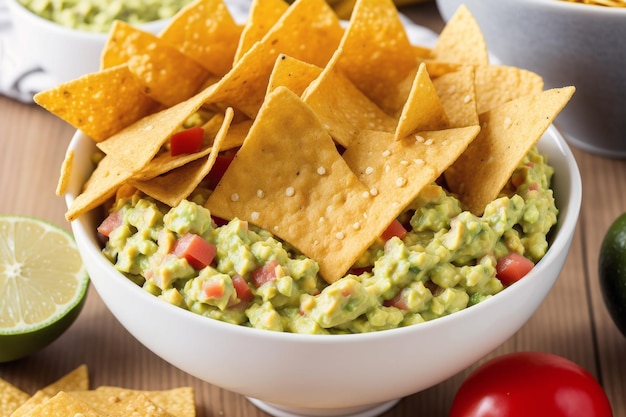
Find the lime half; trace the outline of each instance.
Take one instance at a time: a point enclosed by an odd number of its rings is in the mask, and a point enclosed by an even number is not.
[[[82,309],[88,287],[89,279],[75,242],[71,234],[61,228],[50,223],[36,218],[19,216],[0,216],[0,362],[12,361],[32,354],[48,345],[63,333],[74,321]]]

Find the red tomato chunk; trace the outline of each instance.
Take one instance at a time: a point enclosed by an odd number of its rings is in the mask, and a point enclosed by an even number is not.
[[[387,228],[382,234],[381,237],[385,242],[395,236],[402,239],[406,236],[407,232],[406,228],[402,224],[399,220],[395,219]]]
[[[192,267],[196,269],[201,269],[211,264],[211,263],[215,257],[217,250],[216,246],[197,235],[191,233],[187,233],[176,241],[173,251],[174,254],[181,258],[185,258]]]
[[[518,281],[534,268],[534,263],[527,258],[515,252],[511,252],[498,260],[496,267],[496,275],[503,285],[508,286]]]
[[[97,228],[97,232],[106,237],[109,237],[110,233],[118,227],[122,225],[123,221],[120,211],[116,211],[109,214]]]
[[[276,279],[276,269],[279,264],[277,260],[272,260],[266,264],[252,271],[252,278],[257,288],[265,283],[270,281]]]
[[[176,156],[182,154],[189,154],[197,152],[201,149],[204,133],[203,127],[197,126],[173,134],[170,140],[170,150],[171,156]]]

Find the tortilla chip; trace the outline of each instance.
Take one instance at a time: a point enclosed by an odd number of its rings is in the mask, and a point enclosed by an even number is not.
[[[147,165],[171,136],[193,114],[201,107],[211,93],[210,87],[189,99],[169,108],[143,118],[105,141],[98,143],[98,147],[106,154],[111,155],[128,171],[132,174],[139,172]]]
[[[240,37],[234,59],[234,63],[240,60],[243,55],[257,42],[261,40],[270,29],[280,18],[288,8],[289,4],[282,0],[253,0],[250,9],[249,14]]]
[[[539,93],[543,91],[544,85],[543,78],[534,72],[514,67],[506,66],[491,66],[483,66],[475,68],[475,84],[477,103],[477,110],[479,114],[483,113],[504,103],[513,99],[527,95]]]
[[[402,110],[397,127],[395,131],[395,138],[398,140],[418,131],[424,131],[446,129],[449,125],[449,120],[435,88],[426,69],[426,64],[421,64],[416,75],[408,98]]]
[[[484,37],[480,27],[467,7],[463,4],[458,7],[455,13],[443,28],[432,50],[433,60],[477,66],[489,64],[489,57]]]
[[[57,185],[55,192],[57,196],[63,195],[66,191],[68,186],[72,171],[75,154],[73,150],[68,150],[62,163],[61,170]]]
[[[0,415],[4,416],[8,416],[15,410],[28,400],[30,396],[26,393],[1,378],[0,379]]]
[[[72,221],[82,214],[95,208],[101,205],[114,195],[117,189],[131,178],[133,173],[124,167],[115,159],[107,155],[102,159],[85,184],[83,190],[74,200],[64,215],[68,221]]]
[[[231,149],[240,147],[243,143],[254,120],[248,119],[237,121],[234,118],[220,146],[220,151],[230,150]],[[205,137],[209,136],[215,138],[224,121],[224,114],[217,114],[202,127],[205,129]]]
[[[344,37],[333,59],[333,64],[350,79],[352,83],[384,111],[394,117],[402,108],[409,93],[410,83],[413,79],[417,69],[417,62],[410,42],[392,0],[363,0],[357,2]]]
[[[31,411],[47,401],[52,397],[48,394],[41,390],[39,390],[10,414],[2,414],[3,416],[18,417],[24,417],[30,415]]]
[[[303,95],[303,101],[311,107],[320,119],[322,123],[336,142],[346,147],[356,138],[361,131],[365,129],[385,131],[393,131],[397,123],[396,119],[388,115],[384,112],[361,91],[344,75],[333,66],[328,65],[323,72],[307,89]]]
[[[177,206],[181,201],[189,196],[197,187],[210,171],[219,153],[221,144],[225,137],[233,117],[233,110],[229,109],[226,114],[223,124],[214,141],[210,152],[207,158],[200,159],[180,167],[166,174],[147,180],[131,180],[130,184],[141,191],[157,200],[167,204],[171,207]]]
[[[537,94],[522,97],[508,102],[480,115],[481,132],[478,136],[445,174],[446,182],[453,193],[457,194],[464,207],[477,215],[481,215],[486,205],[497,197],[508,181],[520,161],[536,143],[574,93],[574,86],[548,90]]]
[[[101,411],[105,411],[107,415],[125,415],[126,408],[133,405],[140,394],[144,396],[156,405],[169,413],[178,417],[196,417],[194,390],[189,387],[177,388],[168,390],[154,391],[136,390],[107,386],[103,386],[94,390],[84,391],[73,391],[69,395],[75,399],[91,405],[95,409]]]
[[[104,417],[106,414],[100,412],[86,402],[76,398],[71,394],[64,392],[60,392],[48,400],[36,406],[26,415],[30,417],[47,417],[70,416],[97,417]]]
[[[478,125],[477,100],[474,85],[474,77],[475,71],[473,66],[464,66],[455,71],[441,76],[433,81],[434,86],[440,99],[446,114],[448,115],[450,123],[450,127],[460,127]]]
[[[56,381],[41,389],[45,393],[51,396],[55,395],[59,392],[62,391],[85,390],[89,388],[89,380],[87,366],[82,364],[69,373],[65,375]]]
[[[287,87],[297,95],[301,96],[305,90],[322,72],[322,68],[294,58],[281,54],[277,59],[269,80],[267,91],[268,94],[279,86]]]
[[[144,394],[140,394],[124,408],[123,415],[129,417],[175,417],[175,415],[168,412],[164,409],[158,406],[153,402]]]
[[[478,125],[455,129],[421,132],[415,135],[396,139],[392,133],[364,131],[359,137],[343,154],[343,158],[362,183],[368,187],[371,193],[378,196],[373,203],[375,212],[388,214],[391,219],[395,218],[414,200],[424,187],[434,182],[454,161],[467,147],[480,131]]]
[[[325,66],[339,44],[343,31],[336,15],[324,0],[301,0],[293,3],[261,41],[256,43],[215,86],[214,93],[210,98],[210,103],[224,103],[241,111],[249,117],[254,118],[263,102],[271,74],[277,58],[281,53],[321,67]],[[307,47],[303,48],[304,43]]]
[[[182,9],[172,20],[160,35],[161,39],[198,63],[213,74],[221,76],[228,72],[232,67],[236,49],[243,28],[235,22],[228,9],[222,0],[197,0]]]
[[[34,101],[39,105],[81,131],[94,140],[100,142],[145,116],[157,110],[159,104],[151,98],[145,94],[143,85],[139,82],[126,65],[121,65],[98,72],[89,74],[34,95]]]

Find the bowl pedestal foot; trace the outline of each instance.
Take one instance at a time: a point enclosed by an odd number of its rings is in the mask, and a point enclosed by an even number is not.
[[[320,409],[283,406],[279,404],[265,402],[251,397],[246,397],[250,402],[263,411],[275,417],[375,417],[380,415],[389,410],[400,401],[397,399],[381,403],[355,407],[343,408]]]

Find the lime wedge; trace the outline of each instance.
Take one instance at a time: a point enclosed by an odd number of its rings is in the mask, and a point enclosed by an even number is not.
[[[0,216],[0,362],[6,362],[25,357],[45,347],[61,335],[74,321],[80,312],[84,303],[89,281],[75,242],[71,234],[59,227],[43,220],[25,216]]]

